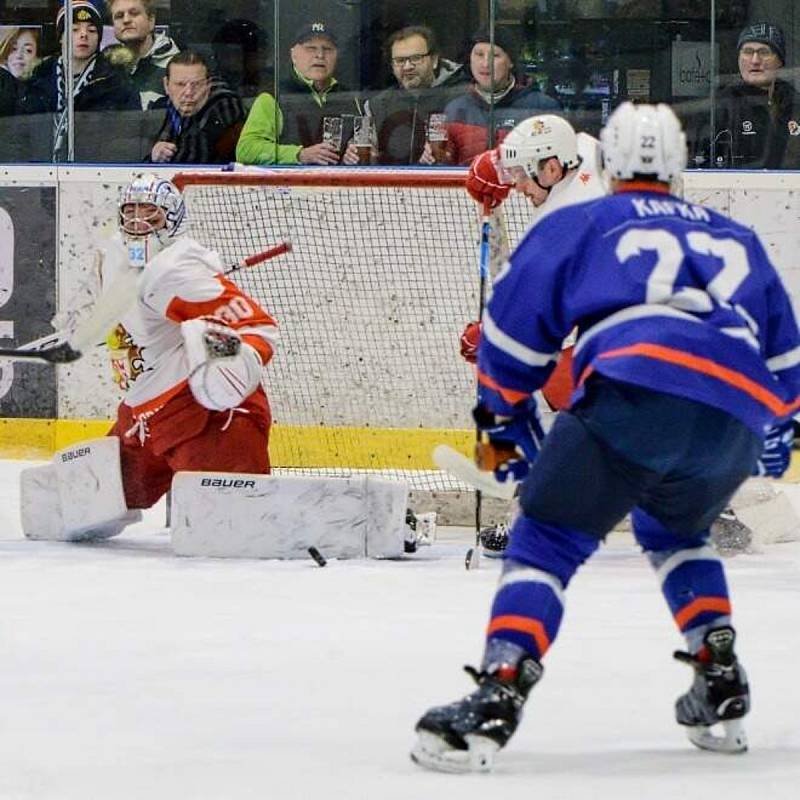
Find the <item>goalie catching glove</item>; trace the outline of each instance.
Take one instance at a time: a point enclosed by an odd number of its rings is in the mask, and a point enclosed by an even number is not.
[[[792,418],[772,425],[766,431],[763,451],[756,464],[753,474],[759,476],[765,476],[777,478],[781,477],[789,467],[794,438],[794,427]]]
[[[196,401],[206,408],[215,411],[222,411],[237,407],[260,386],[262,361],[254,348],[242,341],[241,336],[233,329],[219,322],[204,318],[198,318],[182,322],[181,331],[189,366],[189,387]]]
[[[512,186],[503,184],[498,174],[499,153],[496,148],[484,152],[475,158],[470,165],[465,187],[472,198],[486,209],[492,209],[500,205],[506,199]]]
[[[522,407],[518,413],[510,417],[497,416],[479,404],[472,413],[478,428],[482,435],[481,439],[476,445],[475,461],[479,469],[493,472],[498,481],[505,482],[509,477],[515,481],[520,481],[527,475],[530,465],[538,454],[544,436],[535,399],[531,398]]]

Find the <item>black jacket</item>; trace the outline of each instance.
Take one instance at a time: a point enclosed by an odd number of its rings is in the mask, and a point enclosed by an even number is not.
[[[76,111],[95,111],[137,109],[141,108],[138,94],[123,68],[113,66],[101,52],[97,55],[91,77],[74,98],[74,107]],[[56,113],[58,102],[57,75],[57,57],[53,56],[43,61],[34,71],[30,80],[25,83],[20,101],[20,109],[22,113]]]
[[[697,165],[747,169],[800,169],[800,107],[798,94],[788,82],[777,80],[771,97],[767,92],[739,81],[719,91],[715,124],[716,164],[710,164],[710,143],[707,137],[702,144],[704,151]]]
[[[19,83],[15,77],[6,69],[0,67],[0,117],[5,116],[9,116],[15,114],[17,109],[17,99]]]
[[[377,135],[378,151],[378,160],[380,164],[406,165],[418,163],[425,144],[427,123],[430,113],[442,113],[449,101],[464,91],[466,83],[462,66],[441,58],[438,76],[432,87],[418,92],[409,91],[399,87],[385,90],[367,100],[368,112],[372,117]]]
[[[165,119],[155,141],[166,141],[175,143],[178,147],[170,163],[229,163],[234,161],[236,146],[246,115],[241,99],[226,83],[218,79],[212,79],[209,97],[203,108],[191,116],[180,118],[180,131],[175,124],[176,111],[167,97],[152,106],[156,108],[162,107],[166,109]],[[145,160],[150,161],[149,151]]]

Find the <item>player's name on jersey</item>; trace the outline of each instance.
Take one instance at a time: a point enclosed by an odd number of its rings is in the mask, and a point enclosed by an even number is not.
[[[710,221],[711,218],[707,210],[701,207],[669,199],[664,199],[636,197],[631,197],[632,204],[638,216],[643,218],[657,216],[677,216],[694,221]]]

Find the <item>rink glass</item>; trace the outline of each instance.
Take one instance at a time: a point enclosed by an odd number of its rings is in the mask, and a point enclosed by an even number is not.
[[[513,51],[517,85],[538,89],[560,104],[562,112],[578,129],[597,136],[611,110],[624,100],[671,103],[685,123],[690,150],[714,128],[711,108],[719,87],[737,76],[737,35],[746,25],[763,20],[782,27],[787,41],[787,62],[780,76],[792,82],[795,43],[800,40],[800,18],[786,0],[766,0],[758,4],[726,0],[704,3],[676,0],[563,0],[545,3],[528,0],[457,0],[443,5],[404,0],[332,3],[315,0],[301,7],[286,0],[250,0],[225,13],[216,13],[220,4],[209,0],[158,0],[155,4],[156,30],[174,39],[181,48],[191,47],[212,57],[216,74],[239,93],[248,109],[259,94],[267,91],[281,102],[292,80],[291,51],[299,28],[321,20],[335,32],[337,50],[335,91],[353,92],[363,103],[376,93],[396,85],[385,50],[386,39],[405,22],[424,20],[437,34],[439,59],[463,64],[463,83],[451,86],[455,97],[469,86],[469,39],[476,30],[494,28]],[[146,110],[85,110],[81,106],[65,120],[73,133],[74,149],[61,160],[89,163],[138,163],[150,150],[166,113],[163,107]],[[53,113],[15,114],[4,91],[0,103],[0,162],[53,162]],[[59,51],[52,0],[8,0],[0,12],[0,70],[6,75],[2,41],[17,25],[38,31],[38,59]],[[491,103],[485,134],[486,147],[494,146],[497,128],[504,126],[504,106]],[[116,43],[108,13],[101,47]],[[324,117],[326,99],[323,95],[317,103]],[[345,120],[344,137],[351,137],[351,125]],[[783,166],[800,169],[800,163]]]

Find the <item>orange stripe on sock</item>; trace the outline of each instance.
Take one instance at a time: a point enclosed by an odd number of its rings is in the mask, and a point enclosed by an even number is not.
[[[800,398],[788,404],[759,384],[741,373],[723,366],[711,360],[682,351],[655,344],[641,343],[601,353],[599,358],[604,359],[626,356],[642,356],[681,366],[687,369],[713,377],[740,390],[765,406],[776,416],[785,416],[800,408]]]
[[[535,640],[539,653],[540,658],[548,650],[551,643],[542,623],[538,620],[516,615],[497,616],[491,620],[487,630],[487,636],[502,630],[511,630],[521,632],[529,635]]]
[[[729,615],[732,611],[730,600],[724,597],[701,597],[696,599],[675,614],[675,620],[679,628],[683,630],[688,623],[695,617],[704,612],[711,611],[715,611],[721,614]]]

